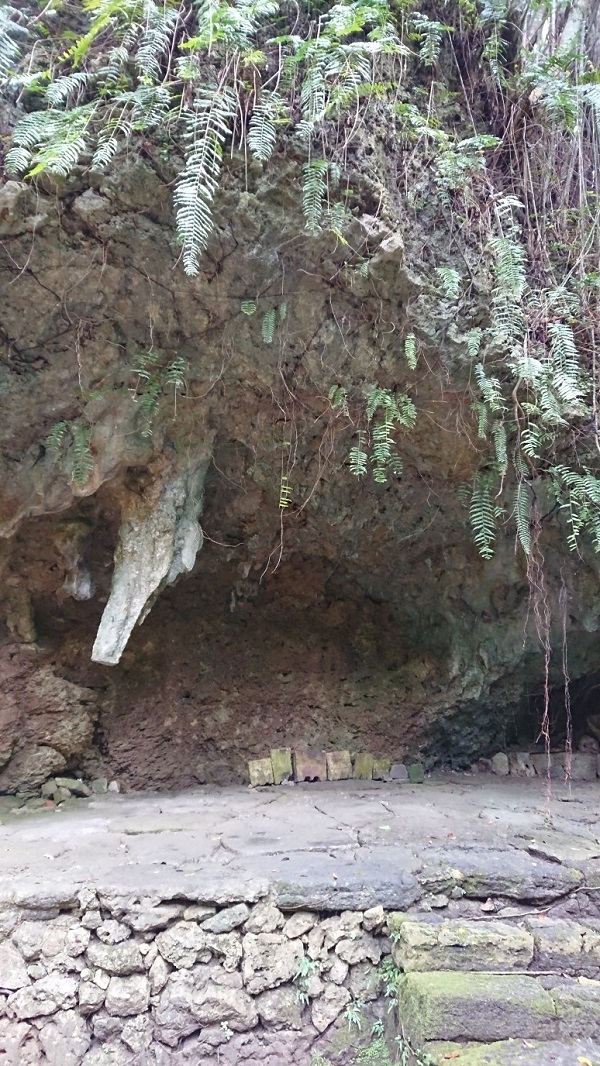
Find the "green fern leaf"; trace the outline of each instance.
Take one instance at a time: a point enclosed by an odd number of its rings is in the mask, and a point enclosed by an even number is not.
[[[72,438],[71,479],[77,487],[83,486],[94,469],[94,460],[91,452],[90,441],[91,432],[90,427],[76,423],[72,428]]]
[[[450,300],[454,300],[458,299],[461,281],[461,277],[458,271],[454,269],[446,267],[436,267],[435,272],[439,280],[440,286],[445,297]]]
[[[324,209],[324,204],[327,191],[326,177],[328,169],[328,161],[321,159],[306,162],[302,167],[303,179],[302,201],[306,228],[311,234],[316,235],[321,231]]]
[[[415,334],[411,332],[406,337],[404,343],[404,355],[408,365],[411,370],[415,370],[417,363],[417,347]]]
[[[518,481],[516,488],[515,495],[514,512],[516,523],[518,537],[523,549],[528,556],[531,552],[531,525],[530,502],[530,492],[528,486],[522,481]]]
[[[271,308],[264,314],[262,322],[262,337],[265,344],[272,344],[276,326],[276,312],[274,308]]]
[[[475,477],[469,512],[474,542],[482,558],[489,559],[493,557],[494,551],[494,543],[496,535],[496,510],[492,500],[489,477],[480,474]]]
[[[256,301],[252,300],[245,300],[241,302],[240,308],[243,314],[251,316],[255,313],[257,309],[257,305]]]
[[[213,227],[212,204],[218,188],[221,170],[223,143],[230,133],[231,121],[237,107],[236,95],[227,87],[222,85],[215,88],[205,87],[197,93],[194,103],[194,110],[187,123],[186,138],[190,144],[183,171],[178,179],[174,195],[178,231],[183,247],[183,261],[185,272],[192,277],[198,273],[200,254],[207,246]]]

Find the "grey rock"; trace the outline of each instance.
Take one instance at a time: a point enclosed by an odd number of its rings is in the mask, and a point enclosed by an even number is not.
[[[152,995],[158,994],[165,986],[170,972],[170,968],[166,961],[159,954],[151,965],[148,972],[148,977],[150,984],[150,990]]]
[[[363,928],[367,931],[372,931],[382,926],[385,920],[385,913],[383,907],[380,905],[366,910],[363,915]]]
[[[425,849],[422,854],[424,866],[418,878],[425,889],[436,893],[443,892],[452,896],[452,890],[457,884],[467,898],[482,899],[498,896],[527,902],[546,903],[565,895],[582,883],[583,877],[579,870],[567,868],[555,862],[544,861],[517,850],[508,851],[497,848],[455,848]]]
[[[85,911],[81,918],[81,925],[85,928],[93,931],[98,928],[98,927],[102,922],[101,912],[96,909]]]
[[[264,1025],[277,1029],[293,1029],[300,1030],[302,1026],[302,1006],[298,996],[298,989],[290,985],[285,985],[277,988],[268,990],[258,995],[255,1000],[255,1004],[260,1020]]]
[[[321,924],[321,927],[325,933],[325,947],[328,949],[335,946],[339,941],[346,938],[355,939],[360,935],[363,917],[362,913],[353,911],[344,911],[341,915],[325,919]]]
[[[94,1036],[103,1041],[121,1033],[124,1023],[120,1017],[109,1015],[105,1009],[101,1009],[98,1013],[94,1015],[91,1021],[92,1030]]]
[[[151,497],[130,493],[123,503],[121,510],[122,519],[114,561],[114,568],[110,596],[103,613],[92,652],[92,661],[110,665],[118,663],[135,624],[143,618],[162,589],[176,580],[179,575],[192,569],[203,541],[202,533],[197,519],[202,507],[204,483],[211,457],[212,435],[208,433],[204,449],[194,449],[194,459],[180,470],[171,469],[162,482],[156,479]]]
[[[150,992],[148,979],[144,976],[137,974],[123,977],[117,976],[111,977],[105,1000],[105,1008],[108,1014],[119,1017],[123,1017],[140,1014],[148,1008]]]
[[[135,908],[130,906],[124,916],[134,931],[139,932],[147,932],[166,928],[170,923],[180,917],[184,908],[177,904],[163,904],[153,907],[141,905]]]
[[[249,992],[255,994],[292,980],[304,952],[302,943],[297,940],[290,940],[280,933],[263,934],[247,934],[243,943],[242,975],[245,985]]]
[[[350,992],[345,987],[329,984],[320,998],[313,1001],[311,1012],[312,1023],[319,1033],[323,1033],[338,1017],[351,1000]]]
[[[70,976],[51,974],[34,983],[11,994],[8,999],[8,1006],[19,1020],[24,1020],[53,1014],[59,1009],[65,1009],[75,1006],[78,986],[78,979]]]
[[[413,904],[421,895],[418,883],[412,871],[418,864],[402,848],[381,847],[369,848],[369,858],[361,870],[361,878],[357,877],[356,863],[341,856],[337,856],[335,867],[337,879],[331,879],[331,857],[313,851],[309,867],[304,856],[292,853],[286,863],[286,879],[273,879],[274,901],[282,910],[311,910],[336,913],[346,908],[362,910],[381,904],[386,910],[404,910]]]
[[[127,942],[119,944],[104,944],[96,940],[92,940],[87,949],[87,959],[92,966],[101,968],[109,974],[122,976],[144,971],[143,959],[139,944],[135,942]]]
[[[90,1045],[91,1041],[85,1022],[74,1009],[59,1012],[52,1021],[42,1027],[39,1034],[39,1039],[44,1052],[48,1066],[79,1066]]]
[[[381,977],[379,971],[368,962],[364,962],[352,967],[347,981],[347,985],[354,1000],[365,1003],[376,1000],[380,993],[381,985]]]
[[[185,921],[195,921],[200,923],[206,919],[211,917],[216,913],[216,909],[214,906],[201,904],[195,904],[185,908],[182,916]]]
[[[536,776],[536,771],[531,759],[529,752],[512,752],[508,754],[509,768],[510,775],[531,778]]]
[[[284,916],[280,910],[271,902],[266,901],[259,903],[253,908],[244,928],[246,932],[258,933],[263,932],[276,932],[284,923]]]
[[[101,988],[96,982],[87,980],[82,980],[79,986],[78,997],[80,1012],[85,1015],[93,1013],[103,1005],[105,997],[105,989]]]
[[[364,961],[368,960],[374,964],[378,964],[381,957],[381,948],[378,942],[368,934],[364,933],[356,939],[343,939],[338,942],[335,949],[337,955],[344,961],[352,966]]]
[[[157,947],[163,958],[177,968],[190,968],[203,956],[216,956],[223,959],[225,969],[232,971],[237,969],[242,953],[241,939],[236,932],[221,934],[211,934],[193,922],[179,922],[157,935],[156,941]]]
[[[81,1066],[132,1066],[132,1060],[131,1053],[122,1043],[114,1041],[110,1041],[99,1046],[93,1047],[87,1052],[82,1061]],[[164,1062],[164,1066],[171,1066],[171,1063]]]
[[[113,919],[107,919],[99,924],[96,928],[96,935],[104,944],[118,944],[130,938],[131,934],[130,928],[126,925]]]
[[[0,989],[8,991],[14,991],[30,984],[30,980],[24,960],[16,949],[10,944],[0,944]]]
[[[286,920],[283,929],[284,934],[291,939],[301,936],[310,931],[316,923],[317,919],[317,915],[311,912],[305,912],[299,911]]]
[[[389,775],[390,780],[395,781],[408,781],[408,770],[404,764],[392,764]]]
[[[195,1016],[202,1026],[224,1022],[235,1031],[243,1032],[253,1028],[258,1023],[258,1017],[254,1001],[251,996],[242,990],[220,985],[209,983],[206,987],[196,992],[192,998],[192,1011]]]
[[[108,790],[108,779],[104,777],[100,778],[96,778],[91,781],[91,789],[94,794],[106,794]]]
[[[126,1022],[121,1031],[120,1037],[123,1043],[131,1050],[135,1052],[142,1052],[148,1050],[151,1046],[153,1042],[154,1032],[154,1024],[152,1019],[147,1013],[135,1016],[131,1018]]]
[[[242,925],[246,922],[250,915],[250,909],[246,903],[241,903],[220,911],[210,918],[202,923],[202,930],[206,932],[219,933],[228,933]]]
[[[340,985],[344,983],[348,975],[349,969],[348,963],[343,961],[339,956],[333,956],[327,971],[327,977],[332,983]]]
[[[507,776],[509,773],[509,761],[506,753],[501,752],[494,755],[491,761],[491,768],[493,773],[500,776]]]
[[[97,986],[105,991],[108,987],[110,981],[110,977],[108,973],[101,969],[97,969],[94,974],[93,981]]]
[[[75,778],[55,776],[55,780],[57,788],[64,788],[74,795],[84,797],[89,797],[92,793],[90,788],[83,782],[81,778]]]

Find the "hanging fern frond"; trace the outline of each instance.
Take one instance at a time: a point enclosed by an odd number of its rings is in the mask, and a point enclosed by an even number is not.
[[[524,551],[528,556],[531,552],[531,501],[530,490],[523,480],[519,480],[516,487],[515,493],[514,510],[518,539]]]
[[[415,333],[411,332],[406,337],[404,343],[404,356],[408,365],[411,370],[415,370],[417,365],[417,346]]]
[[[21,46],[25,44],[29,35],[29,30],[21,22],[22,15],[13,5],[5,4],[0,9],[0,82],[10,78],[11,74],[15,73],[21,54]]]
[[[92,102],[66,111],[52,109],[30,113],[20,119],[13,133],[13,146],[6,155],[6,168],[14,174],[28,170],[28,177],[33,177],[45,171],[65,177],[70,173],[88,147],[89,141],[88,130],[97,105]]]
[[[470,330],[466,335],[467,347],[468,358],[475,359],[479,353],[483,335],[483,330],[477,327]]]
[[[280,480],[279,506],[282,510],[290,506],[293,496],[291,487],[287,476],[282,476]]]
[[[501,477],[505,475],[508,466],[507,443],[507,437],[506,428],[503,421],[495,420],[492,426],[492,438],[494,446],[498,471]]]
[[[90,76],[87,72],[73,72],[73,73],[59,77],[49,83],[45,93],[45,99],[48,105],[52,108],[56,108],[69,103],[70,99],[82,94],[85,90],[89,82]]]
[[[350,472],[357,477],[362,477],[366,475],[368,470],[368,454],[366,450],[365,434],[360,431],[357,435],[357,444],[350,449],[348,459]]]
[[[89,426],[75,423],[72,427],[72,452],[70,469],[72,482],[78,487],[82,487],[85,483],[94,469],[94,461],[90,444],[91,431]]]
[[[199,256],[206,247],[213,229],[212,203],[218,188],[221,169],[223,145],[230,132],[232,118],[237,108],[236,97],[229,87],[221,85],[214,88],[206,86],[199,90],[195,98],[193,112],[187,123],[186,138],[190,146],[183,170],[177,182],[174,195],[178,231],[183,247],[182,255],[185,272],[191,276],[197,275],[199,268]]]
[[[506,408],[506,402],[503,395],[500,381],[495,377],[488,377],[485,372],[483,365],[479,363],[474,368],[474,374],[484,399],[491,412],[496,413],[503,412]]]
[[[493,557],[496,534],[496,522],[497,512],[493,502],[489,475],[478,474],[475,479],[469,509],[469,514],[473,535],[474,542],[482,558],[489,559]]]
[[[182,356],[178,355],[170,362],[165,371],[165,383],[176,392],[184,390],[185,384],[185,377],[188,371],[188,364],[186,359]]]
[[[419,49],[418,53],[421,63],[428,67],[434,66],[439,58],[444,33],[452,32],[452,27],[443,24],[433,20],[423,13],[415,12],[411,19],[411,24],[419,37]]]
[[[55,461],[63,449],[70,436],[71,430],[71,424],[65,419],[54,424],[45,440],[45,446],[50,457]]]
[[[256,159],[263,162],[267,161],[273,153],[276,143],[278,126],[286,124],[289,120],[288,108],[282,96],[277,92],[265,90],[261,95],[254,107],[250,121],[247,140],[251,152]]]
[[[243,300],[240,305],[240,309],[244,315],[248,316],[252,316],[256,312],[257,308],[257,304],[255,300]]]
[[[332,409],[341,411],[344,415],[349,416],[348,391],[346,387],[335,384],[329,390],[328,396]]]
[[[262,322],[262,338],[265,344],[272,344],[276,326],[276,312],[274,308],[271,308],[265,312]]]
[[[435,272],[439,280],[440,287],[445,297],[450,300],[454,300],[458,299],[460,290],[461,278],[460,274],[456,269],[445,267],[436,267]]]
[[[302,198],[303,213],[305,220],[305,227],[310,234],[315,235],[321,231],[327,187],[326,179],[329,163],[321,158],[305,163],[302,168],[303,179]]]

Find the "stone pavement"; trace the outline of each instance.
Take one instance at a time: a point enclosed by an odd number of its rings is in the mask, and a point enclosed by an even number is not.
[[[209,882],[215,902],[242,878],[245,900],[262,897],[269,885],[283,908],[310,906],[325,911],[382,905],[387,909],[404,909],[429,892],[452,891],[457,867],[465,897],[479,900],[494,895],[541,904],[557,899],[582,884],[600,888],[599,783],[577,783],[570,794],[563,784],[553,784],[549,800],[543,781],[452,773],[428,778],[424,785],[365,782],[320,783],[259,789],[203,787],[187,793],[106,795],[68,801],[58,809],[17,810],[13,796],[0,800],[0,900],[23,899],[40,890],[66,898],[81,886],[161,895],[193,896],[199,882],[205,899]]]

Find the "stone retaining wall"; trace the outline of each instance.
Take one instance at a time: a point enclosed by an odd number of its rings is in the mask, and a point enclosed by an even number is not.
[[[50,906],[5,906],[0,912],[0,1062],[24,1066],[47,1062],[51,1066],[184,1066],[225,1066],[244,1062],[273,1066],[310,1063],[322,1053],[337,1063],[354,1061],[352,1049],[361,1030],[388,1011],[380,992],[379,962],[390,950],[382,907],[321,917],[313,911],[284,912],[267,899],[252,905],[234,900],[219,909],[211,904],[118,897],[83,889],[78,895],[78,907],[66,910]],[[360,1015],[353,1024],[351,1004]]]

